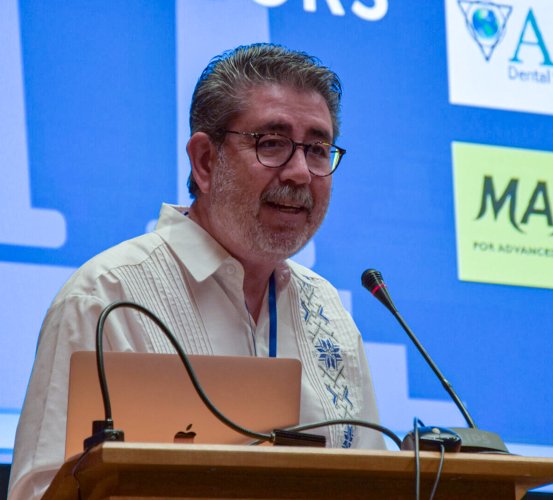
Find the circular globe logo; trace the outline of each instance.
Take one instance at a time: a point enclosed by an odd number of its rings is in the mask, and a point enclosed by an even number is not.
[[[477,8],[472,17],[473,26],[478,36],[485,39],[491,39],[496,38],[499,32],[499,26],[497,16],[493,10],[486,8]]]

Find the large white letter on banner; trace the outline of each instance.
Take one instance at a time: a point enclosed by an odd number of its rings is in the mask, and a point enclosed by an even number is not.
[[[345,11],[340,1],[341,0],[325,0],[332,14],[338,16],[345,16]],[[308,12],[316,12],[317,8],[317,0],[304,0],[304,10]]]
[[[283,5],[288,0],[255,0],[253,1],[263,6],[270,7],[277,7]]]
[[[359,0],[355,0],[352,6],[352,12],[359,17],[365,20],[370,21],[376,21],[382,19],[386,15],[388,8],[388,0],[374,0],[374,5],[370,7],[366,6]]]

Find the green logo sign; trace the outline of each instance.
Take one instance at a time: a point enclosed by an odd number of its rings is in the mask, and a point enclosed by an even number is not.
[[[553,153],[455,142],[452,146],[458,264],[458,272],[460,280],[536,287],[553,288]]]

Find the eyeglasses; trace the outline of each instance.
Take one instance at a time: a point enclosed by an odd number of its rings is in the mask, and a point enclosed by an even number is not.
[[[263,165],[270,168],[278,168],[284,166],[292,157],[298,147],[302,147],[305,156],[308,169],[312,175],[323,177],[331,175],[337,168],[346,150],[334,145],[322,141],[318,141],[311,143],[303,143],[297,142],[284,135],[277,133],[267,133],[243,132],[228,130],[224,130],[221,132],[249,136],[255,139],[256,158]]]

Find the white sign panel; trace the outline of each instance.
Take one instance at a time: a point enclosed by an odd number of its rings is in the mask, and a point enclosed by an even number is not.
[[[553,8],[550,0],[516,0],[496,2],[465,0],[445,0],[446,16],[449,91],[450,103],[456,104],[553,115]]]

